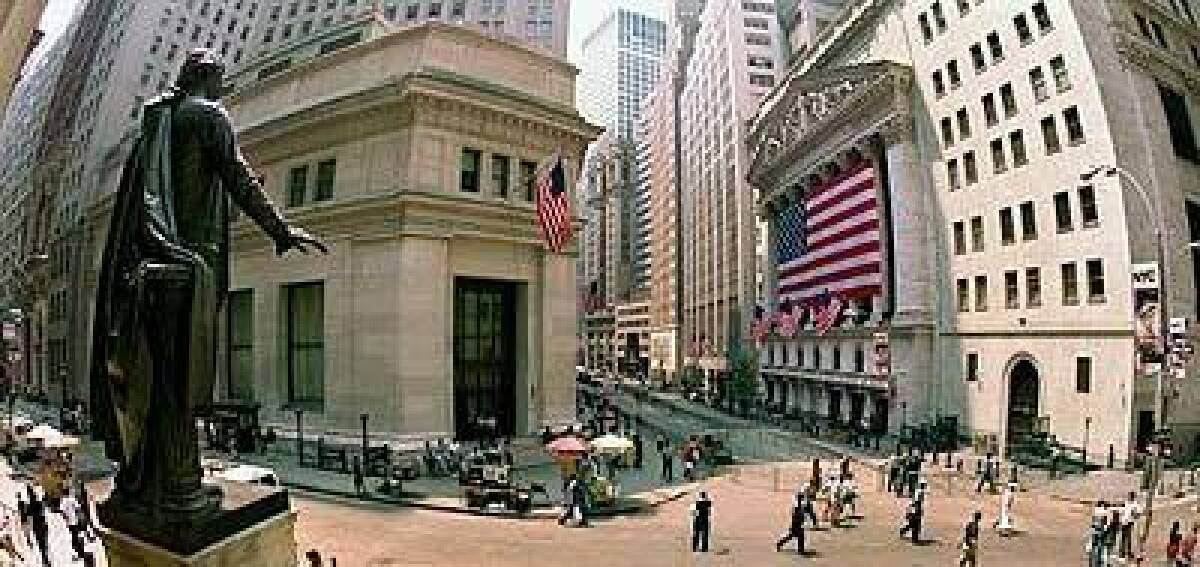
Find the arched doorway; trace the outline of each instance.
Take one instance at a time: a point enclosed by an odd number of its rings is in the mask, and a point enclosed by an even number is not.
[[[1009,391],[1006,442],[1009,447],[1026,440],[1032,433],[1037,432],[1039,409],[1039,373],[1033,362],[1028,359],[1020,359],[1013,363],[1009,372]]]

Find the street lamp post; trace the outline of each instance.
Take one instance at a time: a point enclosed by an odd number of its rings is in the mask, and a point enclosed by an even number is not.
[[[1086,416],[1084,422],[1083,452],[1084,473],[1087,473],[1088,455],[1088,449],[1090,433],[1090,428],[1092,420],[1091,416]]]
[[[1126,181],[1135,191],[1151,218],[1154,233],[1158,271],[1159,304],[1158,309],[1160,321],[1159,335],[1162,357],[1156,376],[1154,402],[1155,432],[1164,430],[1168,412],[1167,397],[1164,391],[1167,368],[1166,362],[1168,347],[1168,269],[1164,242],[1165,234],[1159,201],[1151,199],[1143,185],[1128,171],[1118,166],[1097,166],[1079,176],[1082,182],[1089,182],[1098,176],[1117,177]],[[1153,520],[1153,510],[1154,488],[1157,484],[1157,476],[1161,474],[1162,460],[1162,450],[1157,450],[1152,446],[1145,467],[1149,488],[1146,492],[1146,510],[1142,532],[1139,539],[1139,546],[1144,556]]]

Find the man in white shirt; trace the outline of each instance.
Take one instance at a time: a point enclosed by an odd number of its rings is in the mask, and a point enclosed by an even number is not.
[[[67,493],[59,500],[59,512],[62,515],[70,533],[72,548],[75,554],[75,561],[81,560],[86,552],[82,536],[83,526],[81,521],[81,509],[80,504],[76,498],[71,494]]]
[[[1130,558],[1132,554],[1132,542],[1134,535],[1134,526],[1136,522],[1140,517],[1142,513],[1142,506],[1137,500],[1135,492],[1129,492],[1127,499],[1122,508],[1121,513],[1121,519],[1120,534],[1121,538],[1119,554],[1121,558],[1126,559]]]

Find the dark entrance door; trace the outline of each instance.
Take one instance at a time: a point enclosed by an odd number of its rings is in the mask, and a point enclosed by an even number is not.
[[[854,392],[850,394],[850,425],[854,427],[862,426],[864,414],[865,398],[865,393],[861,392]]]
[[[829,397],[828,402],[829,418],[832,423],[842,423],[842,392],[839,390],[828,390]]]
[[[515,358],[516,316],[515,286],[511,283],[457,277],[455,287],[454,326],[454,398],[456,437],[460,439],[481,439],[492,435],[507,436],[515,434],[516,418],[516,393]]]
[[[1039,406],[1039,378],[1037,369],[1030,360],[1020,360],[1013,367],[1010,373],[1009,400],[1009,407],[1006,440],[1010,447],[1025,440],[1037,430],[1037,426]]]

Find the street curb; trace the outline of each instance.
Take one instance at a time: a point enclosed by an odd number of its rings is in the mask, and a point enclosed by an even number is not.
[[[332,496],[354,501],[390,505],[471,516],[520,520],[533,520],[537,521],[556,520],[561,513],[556,508],[544,509],[536,509],[527,514],[502,513],[488,512],[474,508],[433,503],[427,501],[381,497],[373,494],[359,495],[344,491],[334,490],[293,482],[283,482],[283,486],[301,493],[308,493]],[[616,508],[594,511],[590,517],[607,518],[640,513],[654,509],[664,504],[677,501],[694,492],[699,485],[693,483],[669,490],[659,489],[650,492],[668,492],[665,496],[658,498],[648,498],[643,494],[630,496],[628,500],[635,501]]]

